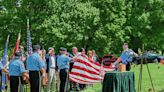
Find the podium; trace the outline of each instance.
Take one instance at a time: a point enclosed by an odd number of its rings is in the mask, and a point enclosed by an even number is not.
[[[135,83],[134,72],[128,71],[124,72],[115,71],[111,72],[107,72],[105,75],[103,82],[103,87],[102,92],[136,92],[135,87]]]

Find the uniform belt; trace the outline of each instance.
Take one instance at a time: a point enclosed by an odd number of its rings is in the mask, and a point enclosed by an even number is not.
[[[32,73],[37,73],[41,71],[28,71]]]
[[[50,67],[50,69],[55,69],[55,67]]]
[[[62,69],[60,69],[60,71],[63,70],[69,70],[66,68]]]
[[[35,75],[39,75],[40,77],[41,72],[39,71],[29,71],[29,75],[32,75],[30,74]]]

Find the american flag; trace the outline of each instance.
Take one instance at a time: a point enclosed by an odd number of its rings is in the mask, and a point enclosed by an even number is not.
[[[28,29],[27,34],[27,48],[28,54],[31,54],[32,52],[32,45],[31,40],[30,31]]]
[[[14,50],[14,51],[12,55],[12,57],[13,59],[15,54],[19,49],[19,47],[21,35],[19,32],[18,37]]]
[[[32,53],[32,49],[31,36],[29,26],[29,17],[27,20],[27,51],[29,55]]]
[[[71,81],[82,84],[92,84],[101,82],[103,79],[105,72],[109,71],[113,71],[115,69],[109,66],[103,66],[97,62],[94,61],[84,57],[80,56],[79,56],[75,59],[73,68],[71,72],[70,73],[70,77]]]
[[[6,64],[7,57],[8,53],[8,46],[10,35],[9,33],[7,39],[5,46],[4,52],[2,60],[2,65],[5,66]],[[6,82],[7,77],[5,73],[2,72],[2,83],[1,90],[5,90]]]

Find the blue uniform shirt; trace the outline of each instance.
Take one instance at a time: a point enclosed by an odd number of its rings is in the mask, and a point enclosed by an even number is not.
[[[31,54],[27,59],[27,69],[31,71],[40,71],[41,68],[45,68],[44,61],[43,63],[38,53],[34,52],[36,53]]]
[[[123,64],[127,64],[128,62],[132,62],[133,56],[134,58],[133,50],[129,49],[128,51],[123,51],[120,57],[121,57],[122,62]]]
[[[12,60],[11,60],[9,64],[9,75],[12,76],[20,76],[23,74],[21,73],[27,72],[25,69],[24,63],[20,60],[21,59],[16,58]]]
[[[0,70],[2,70],[4,68],[2,64],[2,62],[0,62]]]
[[[69,61],[70,63],[71,58],[70,58],[63,54],[63,55],[58,56],[57,61],[57,65],[59,70],[62,69],[68,69],[69,68],[68,63]]]

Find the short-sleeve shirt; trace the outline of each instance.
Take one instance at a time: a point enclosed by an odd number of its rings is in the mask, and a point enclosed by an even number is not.
[[[59,70],[62,69],[68,69],[69,68],[68,63],[70,62],[71,58],[70,58],[63,54],[63,55],[58,56],[57,61],[57,65]]]
[[[12,76],[21,76],[23,72],[24,73],[27,72],[25,69],[24,63],[19,59],[14,59],[10,61],[9,66],[9,75]]]
[[[2,62],[0,62],[0,70],[2,70],[4,68],[2,64]]]
[[[27,69],[30,71],[39,71],[42,69],[40,68],[45,68],[44,62],[42,61],[38,53],[34,52],[36,53],[31,54],[27,59]]]
[[[132,62],[133,56],[134,58],[134,54],[133,50],[129,49],[128,51],[123,51],[120,57],[121,57],[122,62],[123,64],[127,64],[128,62]]]

